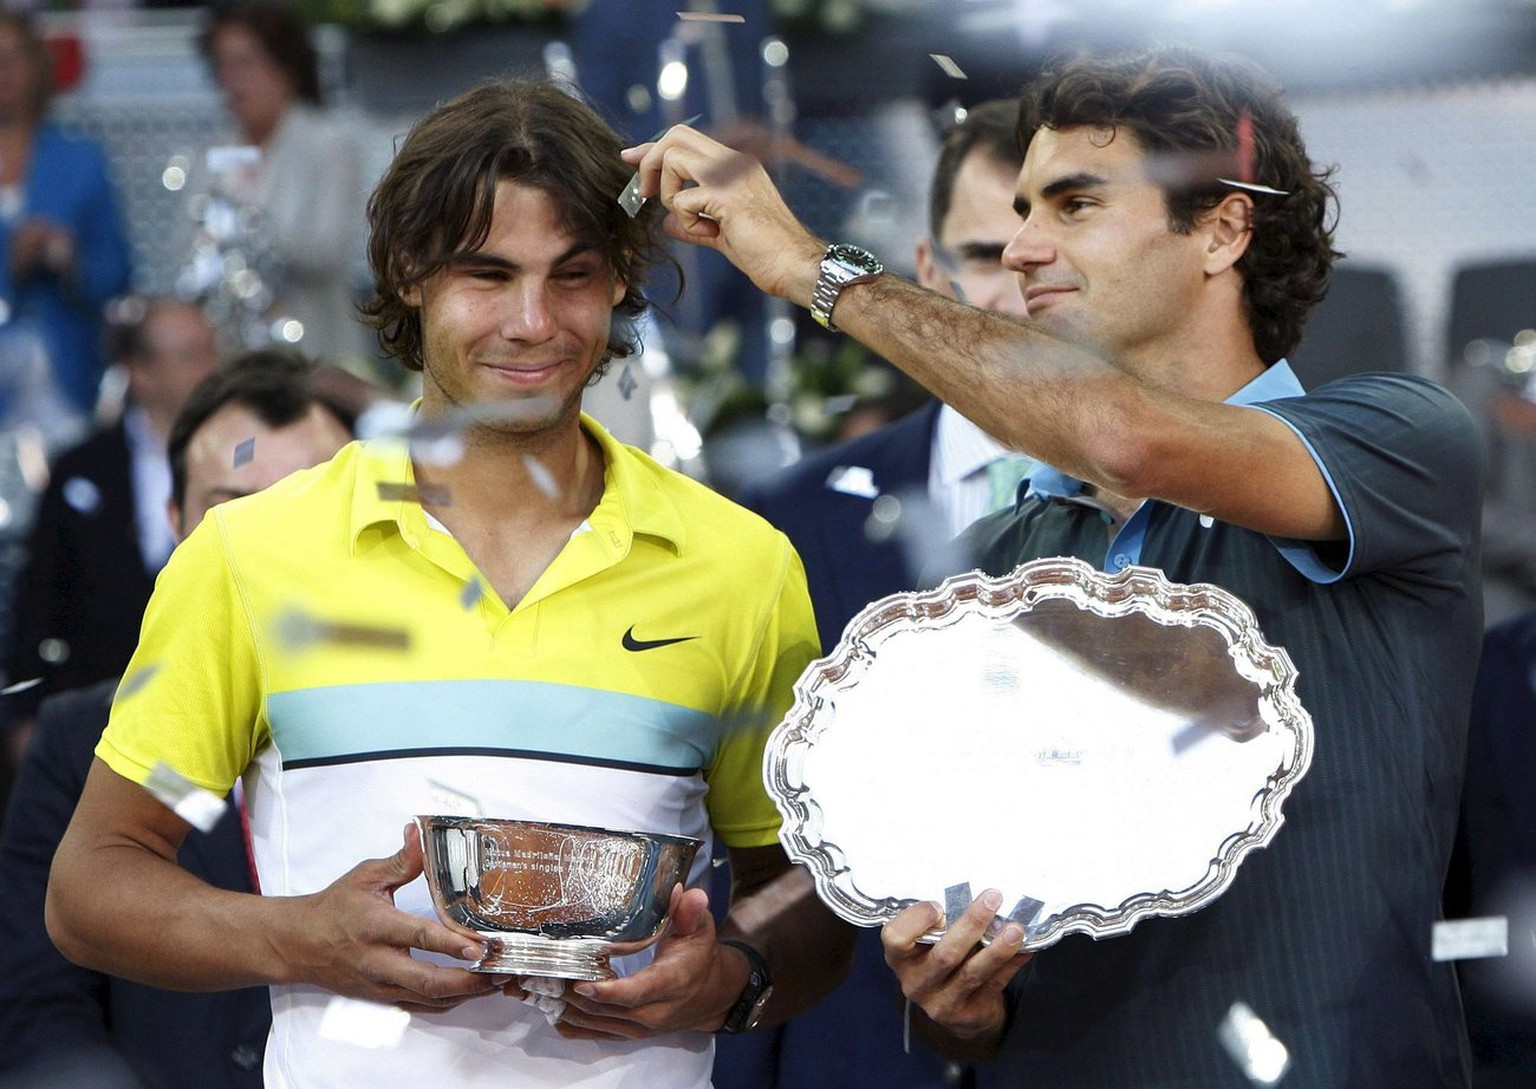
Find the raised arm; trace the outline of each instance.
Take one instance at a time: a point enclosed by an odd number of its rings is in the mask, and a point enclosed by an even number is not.
[[[1092,352],[1068,343],[1026,322],[966,306],[889,274],[845,288],[834,311],[837,326],[895,364],[993,435],[1055,467],[1128,499],[1153,497],[1266,533],[1304,539],[1341,538],[1344,528],[1333,495],[1302,441],[1284,423],[1261,411],[1190,397],[1141,379]],[[764,291],[808,307],[826,244],[795,219],[759,163],[680,125],[659,141],[624,153],[642,172],[642,194],[658,196],[668,210],[665,227],[672,236],[722,252]]]

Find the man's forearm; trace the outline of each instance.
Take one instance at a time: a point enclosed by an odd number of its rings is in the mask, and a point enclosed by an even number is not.
[[[50,936],[68,959],[98,971],[169,990],[212,991],[283,982],[285,970],[262,935],[271,932],[286,904],[284,900],[228,891],[208,885],[170,861],[130,846],[86,853],[72,849],[67,837],[55,860],[45,913]]]

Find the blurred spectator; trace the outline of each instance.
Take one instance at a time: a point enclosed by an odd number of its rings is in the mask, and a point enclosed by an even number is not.
[[[115,359],[127,370],[127,404],[121,419],[56,458],[27,541],[25,558],[15,581],[14,625],[8,635],[2,664],[8,685],[39,679],[38,685],[4,698],[6,756],[11,767],[25,744],[26,729],[43,697],[51,691],[74,688],[117,675],[125,667],[137,641],[139,621],[157,573],[175,544],[164,511],[173,487],[165,449],[172,422],[192,388],[218,365],[214,331],[197,307],[171,300],[131,301],[120,306],[121,320],[109,337]]]
[[[174,993],[133,983],[72,965],[59,954],[46,935],[42,910],[51,859],[80,795],[117,683],[111,680],[45,700],[0,836],[0,1087],[79,1089],[257,1089],[262,1083],[262,1054],[271,1019],[266,987],[207,994]],[[210,505],[262,489],[291,472],[326,460],[347,441],[350,425],[312,385],[312,370],[285,351],[254,352],[205,381],[191,394],[171,433],[168,458],[175,467],[175,491],[159,512],[180,538],[191,532]],[[209,833],[190,832],[178,859],[187,870],[220,887],[249,892],[253,885],[235,796]],[[129,684],[153,682],[142,675]]]
[[[1525,1089],[1536,1084],[1536,611],[1491,627],[1487,632],[1473,700],[1457,848],[1446,889],[1446,917],[1504,916],[1508,921],[1508,957],[1468,960],[1459,964],[1473,1063],[1475,1089]]]
[[[84,138],[68,136],[44,120],[51,95],[48,53],[25,16],[0,10],[0,254],[0,322],[33,332],[45,352],[58,390],[80,416],[92,413],[103,366],[101,351],[102,310],[106,300],[127,290],[130,280],[130,246],[102,150]]]
[[[290,7],[270,3],[241,3],[213,9],[199,43],[238,129],[238,141],[260,153],[254,156],[225,155],[225,160],[204,164],[212,176],[192,189],[231,202],[236,212],[235,238],[224,237],[229,225],[213,224],[224,245],[243,250],[245,268],[266,271],[270,280],[251,296],[265,303],[254,326],[267,331],[271,321],[292,318],[303,327],[297,343],[313,359],[344,363],[370,353],[370,341],[354,314],[353,270],[360,267],[366,191],[360,146],[354,134],[320,109],[318,60],[305,25]],[[241,342],[253,347],[267,341],[243,328]]]

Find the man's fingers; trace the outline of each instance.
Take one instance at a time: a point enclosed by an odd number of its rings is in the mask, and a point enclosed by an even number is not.
[[[677,937],[689,936],[701,930],[713,918],[710,914],[708,895],[705,890],[696,888],[683,891],[681,895],[676,895],[669,914],[671,922],[671,934]]]
[[[478,961],[486,954],[484,946],[441,924],[423,917],[402,913],[400,917],[403,928],[397,939],[389,943],[465,960]]]
[[[925,934],[939,927],[944,919],[942,909],[934,902],[921,902],[905,908],[885,924],[881,934],[887,964],[895,968],[897,960],[909,959],[923,951],[918,948],[918,941]]]

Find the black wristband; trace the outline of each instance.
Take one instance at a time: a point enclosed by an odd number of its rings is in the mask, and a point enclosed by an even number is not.
[[[723,1023],[718,1031],[727,1034],[737,1034],[755,1027],[772,992],[772,977],[767,961],[758,950],[748,943],[738,939],[721,939],[718,944],[731,946],[738,949],[746,956],[750,967],[748,979],[740,996],[727,1013]]]

